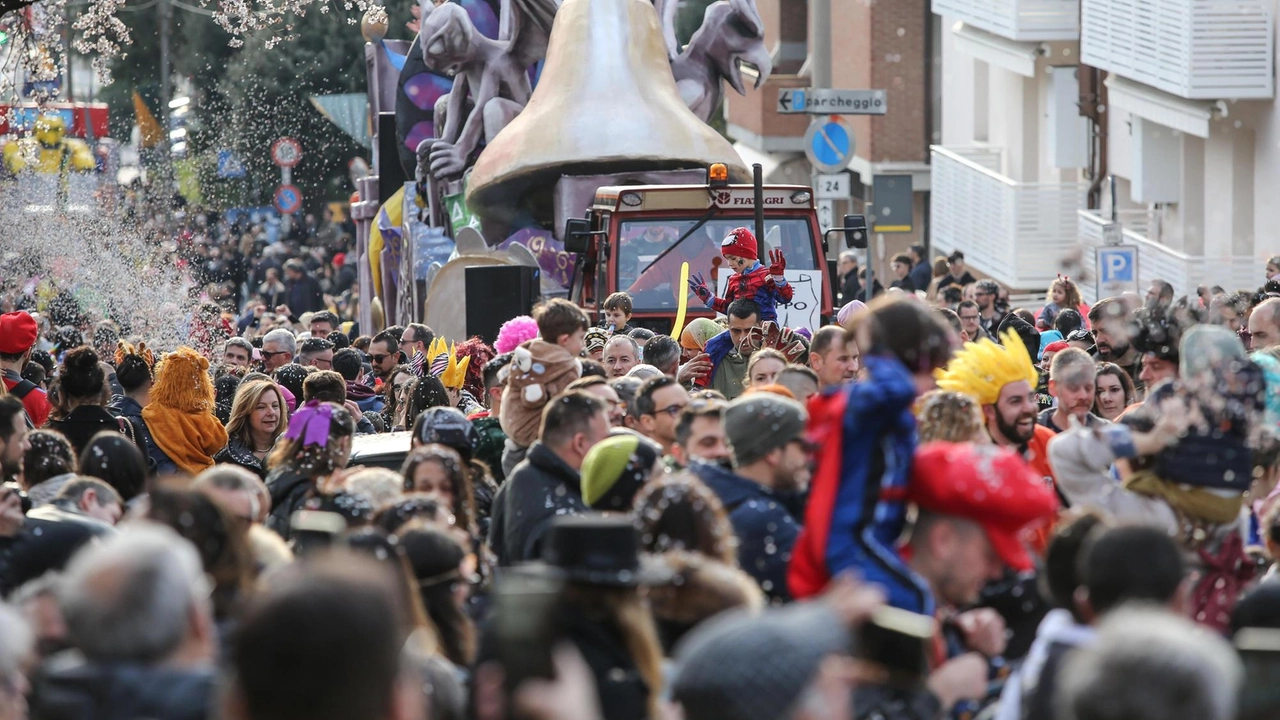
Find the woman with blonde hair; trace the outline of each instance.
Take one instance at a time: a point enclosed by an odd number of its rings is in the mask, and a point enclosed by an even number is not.
[[[744,388],[772,385],[777,377],[788,364],[786,356],[781,352],[772,348],[763,348],[754,352],[748,362],[744,384]]]
[[[267,474],[263,462],[281,434],[288,430],[288,413],[283,394],[275,383],[269,380],[255,380],[244,383],[237,389],[226,428],[228,439],[227,446],[213,457],[216,462],[239,465],[263,477]]]

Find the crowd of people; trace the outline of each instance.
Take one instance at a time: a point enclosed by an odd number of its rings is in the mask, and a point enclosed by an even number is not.
[[[1280,648],[1280,487],[1280,257],[1272,258],[1260,289],[1177,298],[1167,283],[1086,306],[1074,281],[1060,276],[1036,308],[1009,308],[1007,289],[970,273],[959,251],[928,265],[923,247],[892,259],[897,279],[865,303],[856,258],[840,257],[839,313],[821,328],[782,328],[772,304],[786,301],[785,260],[740,228],[722,246],[739,279],[722,299],[690,287],[720,317],[691,319],[674,337],[641,327],[626,292],[608,296],[597,319],[561,298],[505,323],[495,340],[441,337],[424,324],[363,329],[342,225],[325,219],[284,238],[263,238],[260,227],[191,233],[180,253],[191,278],[190,342],[169,348],[135,332],[126,314],[95,311],[36,277],[5,279],[0,318],[0,720],[105,718],[311,720],[554,718],[564,720],[937,718],[1250,720],[1280,713],[1266,679]]]

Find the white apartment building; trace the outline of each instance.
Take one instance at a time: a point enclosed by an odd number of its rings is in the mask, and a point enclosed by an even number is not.
[[[1105,71],[1106,165],[1115,182],[1115,215],[1123,226],[1123,242],[1139,246],[1139,283],[1144,286],[1157,277],[1171,282],[1179,294],[1194,292],[1197,284],[1218,284],[1230,290],[1259,287],[1266,255],[1280,252],[1280,117],[1275,101],[1275,0],[932,0],[933,12],[941,17],[942,138],[933,148],[932,243],[936,251],[964,250],[970,263],[1013,289],[1041,290],[1060,272],[1077,273],[1087,301],[1093,301],[1094,251],[1112,214],[1110,187],[1102,187],[1102,210],[1085,210],[1089,183],[1084,179],[1093,141],[1088,120],[1079,115],[1078,63]]]

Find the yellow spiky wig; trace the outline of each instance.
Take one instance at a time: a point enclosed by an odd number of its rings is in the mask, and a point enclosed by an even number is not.
[[[204,413],[209,412],[213,405],[215,393],[208,371],[209,361],[192,348],[180,347],[176,351],[166,354],[157,365],[154,384],[150,392],[151,402],[184,412]]]
[[[1022,380],[1027,381],[1033,389],[1037,386],[1039,377],[1024,343],[1014,331],[1008,331],[1002,336],[1003,346],[987,338],[974,342],[968,342],[952,358],[945,368],[935,371],[938,388],[968,395],[983,405],[995,404],[1001,391],[1006,385]]]

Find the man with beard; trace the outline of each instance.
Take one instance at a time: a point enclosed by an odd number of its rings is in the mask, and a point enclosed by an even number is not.
[[[938,379],[938,388],[968,395],[980,403],[990,439],[998,446],[1016,449],[1047,484],[1054,485],[1054,476],[1048,461],[1047,444],[1056,433],[1048,427],[1037,425],[1037,406],[1034,389],[1039,376],[1023,342],[1016,333],[1006,332],[1001,346],[988,339],[968,344],[954,356]]]
[[[0,396],[0,483],[15,480],[21,473],[23,456],[30,446],[27,440],[28,429],[22,402],[11,396]],[[12,502],[17,503],[16,493]],[[0,524],[4,518],[0,516]]]
[[[1037,419],[1038,424],[1056,432],[1062,432],[1070,428],[1070,418],[1075,417],[1088,427],[1097,427],[1108,422],[1092,413],[1095,397],[1097,368],[1093,360],[1081,350],[1067,347],[1056,354],[1050,366],[1048,386],[1049,393],[1056,401],[1056,406],[1040,412]]]
[[[801,526],[788,507],[792,495],[807,485],[809,478],[808,449],[804,436],[807,413],[798,402],[769,393],[760,393],[742,397],[726,405],[723,412],[723,426],[732,459],[733,473],[707,462],[695,462],[690,467],[719,497],[728,514],[738,540],[738,557],[741,568],[753,577],[771,600],[778,603],[790,600],[786,579],[787,567]]]
[[[726,441],[721,417],[723,403],[716,401],[694,401],[682,411],[675,429],[675,443],[671,449],[672,456],[679,466],[685,467],[697,462],[703,462],[717,464],[727,469],[731,467],[731,459]]]
[[[1000,310],[999,296],[1001,288],[994,280],[987,279],[978,282],[974,291],[974,298],[979,307],[979,321],[981,329],[989,336],[996,335],[1005,316]]]
[[[1133,330],[1129,310],[1120,298],[1105,298],[1091,308],[1088,315],[1095,342],[1094,358],[1099,362],[1109,362],[1120,366],[1130,377],[1134,384],[1138,398],[1144,397],[1145,384],[1141,378],[1142,364],[1141,354],[1132,345]]]

